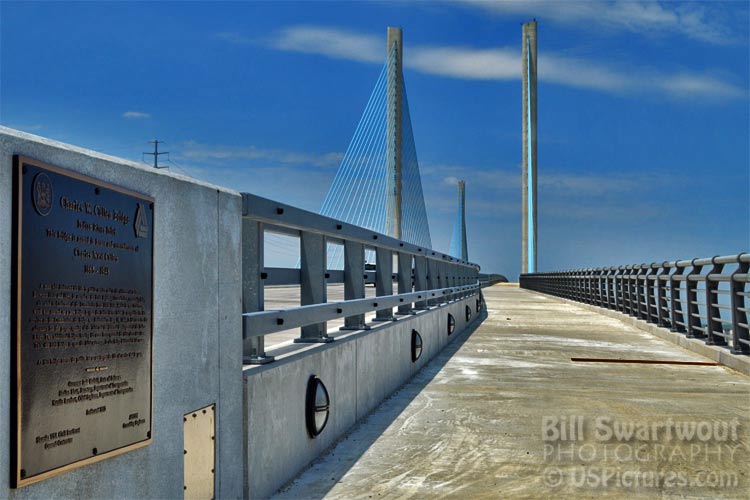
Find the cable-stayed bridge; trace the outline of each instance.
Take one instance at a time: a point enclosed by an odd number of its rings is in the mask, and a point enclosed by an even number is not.
[[[249,193],[241,193],[6,128],[0,129],[0,221],[0,253],[10,265],[0,267],[0,352],[8,361],[0,391],[8,396],[0,427],[0,469],[7,472],[0,496],[17,500],[28,498],[465,498],[747,498],[750,445],[750,253],[542,273],[536,269],[536,21],[522,28],[523,273],[514,285],[468,261],[466,183],[459,181],[454,233],[448,253],[432,248],[401,62],[401,30],[389,29],[385,64],[319,214]],[[298,266],[269,267],[264,259],[273,234],[292,238],[300,254]]]

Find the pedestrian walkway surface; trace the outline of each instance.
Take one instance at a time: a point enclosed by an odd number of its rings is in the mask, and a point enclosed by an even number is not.
[[[474,332],[448,347],[410,381],[276,496],[280,498],[463,498],[535,498],[750,498],[750,378],[720,366],[572,362],[572,357],[686,361],[708,360],[621,322],[558,299],[508,286],[485,288],[488,316]]]

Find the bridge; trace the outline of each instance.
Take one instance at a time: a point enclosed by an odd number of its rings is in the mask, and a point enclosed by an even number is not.
[[[1,492],[9,498],[339,498],[414,497],[419,498],[746,497],[750,483],[750,338],[748,329],[750,254],[551,272],[538,272],[536,167],[536,21],[522,27],[523,93],[523,273],[516,284],[471,262],[465,221],[467,182],[458,182],[454,235],[447,253],[432,247],[402,69],[401,29],[389,28],[385,65],[319,214],[252,193],[244,193],[5,128],[0,129],[2,255],[12,257],[2,269],[0,351],[14,362],[0,385],[6,395],[0,438],[7,445],[0,461],[10,480]],[[292,238],[301,255],[295,266],[266,267],[266,243],[274,234]],[[70,395],[75,387],[101,383],[98,372],[108,372],[115,389],[96,393],[113,403],[94,407]],[[116,294],[136,295],[138,321],[122,321],[114,304],[130,300]],[[99,240],[89,219],[116,221],[100,228],[114,240]],[[105,318],[92,326],[80,308],[96,307]],[[97,366],[76,366],[90,359],[113,360]],[[104,203],[123,203],[118,196],[132,197],[114,212]],[[101,260],[110,266],[84,265],[79,260]],[[140,258],[131,268],[115,264]],[[83,292],[111,299],[64,294]]]

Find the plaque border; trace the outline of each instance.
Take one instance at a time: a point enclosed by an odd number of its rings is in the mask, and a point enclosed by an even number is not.
[[[23,205],[23,181],[22,166],[26,164],[140,199],[152,205],[156,202],[154,197],[119,186],[20,154],[14,154],[12,168],[14,204],[13,202],[12,255],[11,261],[15,263],[12,267],[11,310],[13,338],[11,344],[11,402],[10,421],[11,425],[10,454],[10,486],[15,489],[39,482],[60,474],[101,461],[150,445],[153,441],[154,387],[153,380],[154,298],[154,256],[155,222],[152,211],[151,224],[151,314],[149,327],[150,340],[150,404],[148,438],[95,456],[76,461],[35,475],[28,478],[21,478],[21,382],[22,378],[20,358],[21,354],[21,325],[22,257],[21,244]]]

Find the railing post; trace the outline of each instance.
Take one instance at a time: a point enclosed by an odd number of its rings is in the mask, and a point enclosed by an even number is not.
[[[671,327],[670,330],[674,332],[685,332],[687,321],[684,316],[682,299],[681,294],[681,281],[675,278],[682,276],[685,268],[676,265],[675,270],[670,276]],[[684,319],[684,323],[680,321]]]
[[[398,294],[409,293],[412,291],[412,256],[413,255],[399,252],[398,255]],[[398,309],[397,314],[404,315],[409,315],[414,314],[412,310],[412,304],[410,303],[399,306]]]
[[[576,288],[575,271],[570,271],[566,273],[566,280],[567,284],[566,289],[566,297],[574,301],[576,297]]]
[[[661,277],[668,276],[669,272],[666,261],[660,265],[660,270],[656,275],[656,287],[657,319],[657,325],[661,327],[665,327],[669,326],[668,315],[669,307],[666,295],[666,289],[665,285],[666,280]]]
[[[365,297],[365,281],[364,277],[365,261],[365,249],[362,243],[344,240],[344,299],[348,300],[361,299]],[[345,318],[345,324],[339,330],[360,330],[369,329],[365,322],[365,314],[361,314],[350,316]]]
[[[626,273],[626,266],[618,266],[617,289],[618,305],[617,309],[621,312],[627,314],[626,303],[626,289],[625,285]]]
[[[326,237],[320,234],[302,231],[300,239],[300,280],[301,306],[323,303],[327,302],[326,278],[325,277],[327,264],[326,251]],[[321,343],[330,342],[334,338],[327,336],[327,322],[322,322],[301,327],[301,336],[294,341],[298,343]]]
[[[707,319],[706,324],[706,344],[723,346],[727,344],[726,338],[723,335],[723,325],[720,314],[720,309],[717,305],[718,301],[719,282],[710,280],[712,275],[719,275],[723,272],[724,264],[716,263],[716,256],[712,260],[713,267],[706,276],[705,286],[706,312]]]
[[[642,288],[640,280],[640,275],[642,271],[640,265],[634,265],[631,271],[631,285],[632,315],[637,318],[642,318]]]
[[[616,268],[610,267],[607,273],[607,308],[612,310],[616,309],[615,283],[615,276],[617,272]]]
[[[637,316],[638,306],[637,302],[637,298],[636,275],[637,271],[634,266],[630,265],[631,266],[626,266],[627,272],[627,278],[628,300],[627,302],[628,314],[632,316]]]
[[[386,248],[376,247],[376,296],[385,296],[393,294],[393,259],[392,252]],[[396,319],[393,314],[392,308],[381,309],[376,311],[376,316],[373,321],[392,321]]]
[[[261,274],[264,266],[264,234],[262,224],[243,217],[241,227],[242,249],[242,313],[250,313],[264,310],[264,287]],[[247,364],[263,364],[273,361],[273,357],[266,355],[264,348],[264,336],[248,337],[247,326],[243,320],[243,362]]]
[[[686,319],[687,329],[687,337],[692,338],[702,338],[706,335],[699,329],[702,328],[701,319],[699,316],[698,295],[697,290],[698,282],[690,280],[691,276],[695,276],[700,275],[703,266],[694,264],[697,259],[693,259],[691,264],[693,269],[688,273],[686,281],[687,299],[687,315]]]
[[[636,278],[636,282],[638,291],[638,318],[648,321],[649,308],[648,304],[648,279],[647,277],[650,271],[648,265],[642,263],[639,268]]]
[[[599,282],[598,278],[599,270],[596,268],[590,268],[588,271],[589,276],[590,296],[590,304],[600,306],[599,291]]]
[[[651,289],[651,285],[648,278],[652,271],[650,264],[642,264],[641,268],[638,272],[638,289],[641,291],[638,312],[638,317],[650,323],[654,323],[651,320],[651,300],[653,297],[653,290]]]
[[[414,271],[415,291],[422,291],[427,290],[428,284],[427,279],[428,271],[427,258],[422,256],[416,256],[414,259]],[[426,300],[416,301],[414,309],[417,310],[425,310],[429,309],[425,295],[424,298]]]
[[[743,261],[743,258],[748,256],[748,254],[740,254],[738,257],[738,268],[732,275],[730,286],[732,317],[733,340],[732,351],[735,354],[750,354],[750,329],[748,325],[748,302],[745,288],[746,280],[740,281],[738,275],[747,275],[750,270],[750,261]]]
[[[656,264],[652,263],[648,268],[648,270],[644,276],[645,284],[645,303],[646,321],[650,323],[657,323],[656,300],[656,282],[657,278],[655,277],[658,268]]]
[[[427,261],[428,272],[427,275],[428,289],[432,290],[438,288],[438,282],[437,275],[438,277],[437,262],[433,259],[429,258]],[[430,295],[428,302],[428,306],[433,306],[440,301],[436,302],[435,298]]]
[[[623,266],[621,274],[622,299],[622,312],[629,315],[630,307],[630,277],[629,279],[630,271],[629,266]]]

